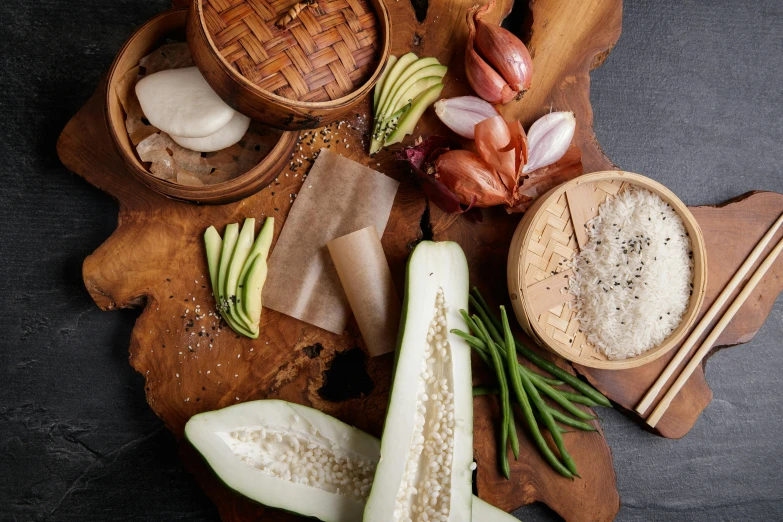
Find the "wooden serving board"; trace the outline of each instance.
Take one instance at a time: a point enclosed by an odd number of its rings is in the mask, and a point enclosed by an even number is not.
[[[237,222],[247,216],[276,216],[276,239],[291,205],[291,195],[299,191],[302,171],[282,173],[278,182],[241,202],[220,206],[198,206],[170,200],[150,190],[128,173],[109,140],[103,116],[102,86],[64,129],[57,146],[63,164],[120,201],[118,228],[83,264],[84,285],[102,310],[143,306],[131,337],[130,362],[146,379],[147,402],[181,441],[185,422],[194,414],[253,399],[279,398],[311,405],[375,435],[381,434],[391,378],[392,356],[367,359],[356,324],[351,323],[344,335],[335,335],[266,309],[260,339],[237,338],[229,329],[217,332],[201,237],[206,226]],[[558,1],[538,0],[512,14],[515,27],[530,27],[523,35],[530,45],[536,70],[533,86],[522,101],[505,106],[505,117],[521,119],[526,127],[550,108],[575,111],[578,123],[576,138],[588,172],[613,167],[594,139],[589,93],[589,71],[600,64],[621,34],[621,0]],[[331,149],[402,181],[382,243],[399,291],[402,287],[405,261],[414,244],[423,238],[458,240],[469,258],[472,279],[492,302],[506,302],[505,265],[509,241],[519,219],[498,209],[487,212],[481,225],[429,207],[422,194],[388,150],[371,159],[365,154],[369,108],[365,102],[338,132],[348,142],[332,143]],[[478,463],[477,486],[479,496],[508,511],[534,501],[543,501],[567,520],[612,520],[620,507],[611,455],[602,433],[570,433],[565,438],[584,478],[572,482],[557,476],[541,459],[522,432],[520,461],[512,463],[512,481],[504,481],[497,472],[495,449],[496,406],[492,398],[482,397],[475,400],[475,457]],[[434,55],[450,67],[444,97],[469,93],[461,70],[466,32],[463,15],[474,0],[443,0],[431,2],[421,23],[409,2],[388,2],[394,26],[393,55],[413,50],[421,56]],[[738,216],[759,228],[783,207],[783,196],[764,194],[723,209],[694,209],[712,249],[736,238],[736,229],[724,224]],[[196,476],[226,520],[292,520],[297,517],[261,507],[228,491],[217,481],[187,443],[179,444],[183,462]],[[667,437],[686,432],[712,397],[701,372],[694,375],[682,395],[658,426]],[[776,280],[761,285],[767,292],[762,300],[752,301],[721,339],[726,344],[748,341],[762,322],[780,288]],[[631,407],[640,392],[636,374],[583,372],[622,407]],[[426,135],[445,132],[431,113],[425,116],[416,133]],[[309,156],[323,144],[319,138],[311,144],[307,135],[296,157]],[[724,275],[742,260],[740,249],[728,256],[723,249]],[[495,21],[511,10],[510,0],[499,0]],[[781,274],[778,265],[768,278]]]

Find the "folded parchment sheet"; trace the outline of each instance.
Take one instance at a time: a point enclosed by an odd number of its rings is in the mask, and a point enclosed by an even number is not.
[[[370,226],[363,229],[330,241],[327,245],[352,311],[355,317],[366,346],[371,356],[378,356],[394,350],[400,318],[400,303],[386,258],[381,245],[380,239],[374,226]]]
[[[399,183],[391,178],[326,149],[321,150],[293,205],[269,260],[269,275],[263,289],[263,305],[267,307],[340,335],[344,330],[351,311],[348,301],[326,245],[329,241],[373,225],[381,238],[387,223]]]

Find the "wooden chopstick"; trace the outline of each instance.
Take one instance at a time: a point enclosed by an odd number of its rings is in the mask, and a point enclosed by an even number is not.
[[[783,239],[781,239],[756,270],[753,275],[704,342],[697,351],[674,383],[646,421],[649,426],[654,427],[665,413],[674,398],[710,350],[717,339],[739,310],[769,269],[773,265],[783,248]]]
[[[689,352],[730,297],[759,258],[767,246],[778,231],[783,221],[783,213],[776,221],[758,243],[729,282],[681,347],[636,408],[638,414],[644,414],[660,393],[662,389],[685,358]]]

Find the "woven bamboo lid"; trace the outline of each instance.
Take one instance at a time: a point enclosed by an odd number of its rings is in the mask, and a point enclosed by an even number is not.
[[[388,59],[391,47],[391,23],[384,0],[192,0],[187,23],[187,35],[194,61],[215,91],[239,112],[277,127],[291,130],[317,127],[336,120],[361,101],[372,89]]]
[[[315,102],[333,100],[343,97],[369,78],[378,62],[379,56],[378,18],[372,6],[365,0],[320,0],[302,8],[294,19],[282,28],[278,24],[298,2],[294,0],[203,0],[204,18],[214,43],[221,55],[245,77],[260,88],[290,99]]]

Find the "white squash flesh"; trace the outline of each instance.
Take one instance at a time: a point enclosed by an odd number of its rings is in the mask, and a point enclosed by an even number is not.
[[[472,500],[472,522],[519,522],[519,519],[508,513],[482,500],[478,497],[474,496]]]
[[[191,418],[185,427],[185,436],[202,455],[221,480],[229,487],[241,494],[260,503],[330,522],[361,522],[365,502],[341,489],[340,495],[336,493],[336,486],[326,485],[327,491],[312,484],[295,483],[260,469],[257,465],[280,453],[277,449],[293,450],[290,441],[281,434],[292,434],[299,440],[306,439],[322,448],[328,448],[334,453],[351,456],[365,467],[374,468],[380,457],[380,445],[377,439],[330,416],[314,409],[280,400],[258,400],[228,407],[218,411],[202,413]],[[471,519],[476,522],[515,522],[515,517],[473,496]],[[267,435],[254,437],[252,433],[258,433],[263,429]],[[299,448],[309,452],[308,446],[300,442]],[[372,483],[372,475],[367,484],[363,484],[368,490]],[[275,436],[279,433],[282,440],[278,443]],[[335,442],[335,450],[330,442]]]
[[[238,493],[265,505],[315,517],[326,522],[346,522],[361,521],[366,497],[369,492],[379,452],[378,440],[363,432],[317,410],[279,400],[249,402],[194,416],[186,424],[185,435],[223,482]]]
[[[181,146],[194,151],[201,152],[213,152],[227,148],[239,142],[246,133],[250,123],[250,118],[235,111],[234,114],[227,124],[214,133],[204,137],[197,138],[193,138],[171,135],[172,140]]]
[[[468,269],[464,253],[456,243],[424,241],[415,248],[408,263],[406,286],[394,379],[381,446],[381,457],[364,515],[365,522],[396,522],[425,520],[422,514],[427,512],[429,521],[465,522],[471,517],[473,426],[470,351],[463,339],[448,331],[467,328],[458,310],[468,308]]]
[[[143,112],[151,124],[168,134],[188,138],[201,138],[214,134],[229,123],[236,112],[221,99],[208,84],[197,67],[163,70],[147,76],[138,81],[135,90]]]

